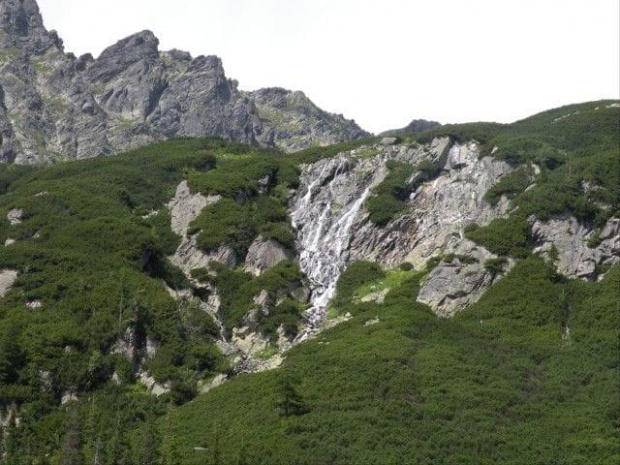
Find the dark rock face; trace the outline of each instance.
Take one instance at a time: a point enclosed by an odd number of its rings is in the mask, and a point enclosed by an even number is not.
[[[407,134],[415,134],[425,132],[439,127],[442,125],[438,122],[434,121],[430,121],[422,119],[415,119],[410,122],[402,131]]]
[[[443,125],[441,123],[434,121],[430,121],[422,119],[414,119],[405,127],[400,129],[387,131],[381,135],[388,136],[400,136],[413,135],[421,133],[435,129],[440,127]]]
[[[301,93],[277,89],[244,92],[238,89],[237,82],[226,77],[221,60],[214,56],[191,57],[189,53],[176,50],[161,53],[158,40],[150,30],[137,33],[109,47],[96,60],[88,54],[78,58],[64,52],[63,45],[55,32],[46,30],[35,0],[3,0],[0,4],[0,161],[25,164],[44,163],[59,159],[79,159],[114,154],[172,137],[217,136],[250,144],[277,147],[290,151],[318,144],[322,145],[369,136],[353,122],[321,110]]]
[[[17,48],[32,53],[41,53],[53,46],[61,47],[62,45],[60,40],[54,31],[48,32],[44,27],[38,6],[35,0],[3,0],[0,4],[0,47],[4,49]]]

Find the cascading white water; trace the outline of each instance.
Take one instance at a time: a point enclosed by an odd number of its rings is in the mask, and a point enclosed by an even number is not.
[[[337,280],[347,265],[347,252],[351,241],[354,223],[359,219],[362,208],[371,191],[374,176],[362,176],[353,170],[355,162],[345,156],[328,160],[324,160],[309,168],[302,176],[302,190],[297,199],[293,202],[291,214],[293,226],[297,229],[300,249],[300,267],[309,279],[312,292],[311,299],[312,308],[306,314],[309,326],[316,326],[324,319],[326,307],[335,293]]]

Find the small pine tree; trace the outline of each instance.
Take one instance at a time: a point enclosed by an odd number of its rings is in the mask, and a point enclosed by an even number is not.
[[[9,384],[16,381],[18,376],[18,370],[24,365],[24,353],[20,344],[20,328],[16,325],[11,325],[6,332],[1,338],[0,343],[0,384]]]
[[[242,436],[241,445],[238,455],[236,465],[249,465],[246,446],[245,445],[245,441],[243,437]]]
[[[179,450],[174,440],[173,429],[173,421],[171,413],[172,407],[172,401],[168,406],[168,410],[166,416],[166,427],[163,446],[162,449],[162,465],[177,465],[181,463]]]
[[[71,403],[68,410],[68,426],[63,443],[60,464],[63,465],[83,465],[83,459],[81,453],[81,444],[79,414],[77,406]]]
[[[220,451],[219,438],[219,431],[217,421],[214,423],[213,438],[214,444],[213,449],[212,464],[215,465],[220,465],[221,463]]]
[[[98,436],[95,442],[94,448],[94,452],[93,465],[104,465],[105,462],[104,457],[104,445],[102,439],[101,441],[101,436]]]
[[[140,454],[139,459],[139,463],[146,465],[156,465],[159,461],[159,449],[160,443],[158,434],[152,420],[146,422],[143,434]]]
[[[126,432],[121,421],[120,412],[117,415],[117,422],[112,436],[108,442],[108,445],[106,453],[106,457],[110,463],[117,465],[128,465],[132,463],[131,456],[131,451]]]
[[[300,415],[307,412],[307,408],[300,393],[297,390],[299,382],[289,371],[285,371],[279,380],[279,390],[280,398],[278,403],[278,407],[281,415],[287,417],[295,415]]]

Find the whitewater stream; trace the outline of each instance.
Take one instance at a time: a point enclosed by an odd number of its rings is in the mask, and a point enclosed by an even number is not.
[[[311,290],[311,307],[305,314],[310,327],[316,327],[324,320],[327,306],[335,294],[337,280],[346,267],[349,248],[356,223],[364,213],[363,206],[374,184],[374,176],[355,170],[355,161],[344,157],[339,157],[328,160],[324,160],[306,169],[303,174],[300,192],[292,204],[291,213],[292,223],[298,234],[300,254],[300,267],[309,279]]]

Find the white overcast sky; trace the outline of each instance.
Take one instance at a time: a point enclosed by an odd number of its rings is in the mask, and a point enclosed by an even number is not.
[[[406,125],[413,118],[427,118],[445,122],[491,121],[510,122],[553,107],[590,100],[620,97],[620,1],[612,0],[38,0],[47,28],[56,29],[64,40],[66,50],[79,54],[90,52],[97,56],[104,48],[134,32],[150,28],[160,39],[162,50],[176,48],[190,51],[194,56],[214,54],[222,57],[227,75],[239,81],[242,89],[276,86],[303,91],[322,108],[354,119],[365,129],[376,132]]]

